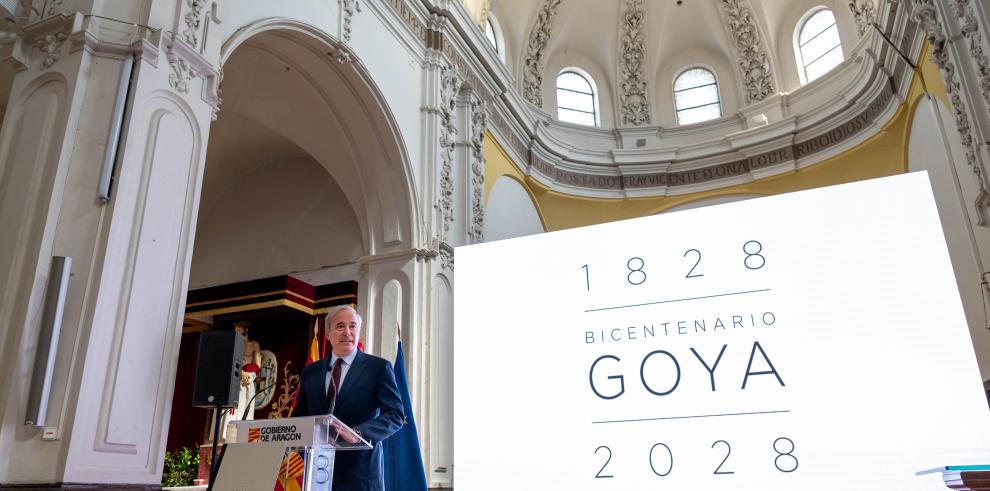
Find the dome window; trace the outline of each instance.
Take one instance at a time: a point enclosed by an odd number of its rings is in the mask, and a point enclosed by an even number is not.
[[[576,71],[576,69],[570,68],[563,71],[557,76],[556,85],[558,120],[588,126],[597,126],[599,121],[597,108],[598,104],[596,92],[591,78]]]
[[[486,38],[503,63],[505,62],[505,55],[504,40],[498,20],[490,13],[486,17],[484,28],[484,33]]]
[[[495,29],[489,16],[486,20],[485,25],[485,33],[486,37],[496,53],[500,52],[499,45]]]
[[[674,98],[678,124],[683,125],[697,123],[717,118],[721,116],[720,100],[716,78],[712,72],[706,69],[697,67],[684,70],[676,79],[674,85]]]
[[[836,20],[832,11],[826,8],[810,11],[803,23],[799,24],[799,30],[796,37],[797,53],[799,64],[802,68],[800,73],[803,83],[807,83],[820,77],[841,63],[844,59]]]

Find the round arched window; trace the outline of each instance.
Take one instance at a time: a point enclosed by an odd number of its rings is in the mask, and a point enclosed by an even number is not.
[[[573,70],[564,70],[558,76],[556,82],[558,120],[589,126],[598,126],[597,97],[592,83],[589,78]]]
[[[796,41],[799,61],[801,68],[802,82],[807,83],[823,75],[841,63],[844,59],[836,20],[833,13],[830,9],[824,8],[811,13],[800,26]]]
[[[717,118],[721,116],[720,102],[716,78],[712,72],[703,68],[691,68],[681,73],[676,79],[674,85],[674,98],[678,124],[683,125],[701,122]]]

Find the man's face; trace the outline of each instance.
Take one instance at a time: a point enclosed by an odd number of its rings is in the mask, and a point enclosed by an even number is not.
[[[360,334],[360,329],[356,315],[352,312],[348,310],[341,310],[330,319],[329,328],[327,331],[327,338],[331,345],[334,354],[340,357],[347,356],[356,349]]]

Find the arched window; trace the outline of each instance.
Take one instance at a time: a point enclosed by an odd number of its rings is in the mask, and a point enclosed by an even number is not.
[[[674,85],[674,97],[678,124],[683,125],[701,122],[721,117],[720,101],[716,79],[713,73],[703,68],[691,68],[682,72],[676,79]]]
[[[504,40],[498,20],[490,12],[486,17],[484,29],[486,38],[495,51],[499,56],[499,58],[504,64],[505,60],[505,51]]]
[[[491,16],[488,16],[485,23],[485,34],[492,47],[494,48],[496,52],[500,52],[500,48],[496,34],[495,28],[492,23]]]
[[[834,15],[830,9],[822,8],[823,9],[809,11],[803,23],[799,24],[795,42],[797,55],[801,72],[802,83],[807,83],[825,74],[844,60],[838,29]]]
[[[558,116],[558,120],[589,126],[598,126],[597,95],[590,77],[580,74],[572,68],[563,70],[557,77],[556,85]]]

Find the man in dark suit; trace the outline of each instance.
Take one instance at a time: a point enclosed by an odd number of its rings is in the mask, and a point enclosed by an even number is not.
[[[328,313],[326,337],[332,348],[332,355],[307,366],[302,372],[298,400],[292,416],[332,414],[355,430],[375,447],[371,450],[352,450],[336,452],[332,489],[336,491],[383,491],[383,458],[382,441],[400,429],[404,421],[403,407],[397,387],[391,363],[384,359],[364,353],[357,349],[362,319],[354,309],[345,305]]]

